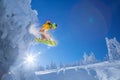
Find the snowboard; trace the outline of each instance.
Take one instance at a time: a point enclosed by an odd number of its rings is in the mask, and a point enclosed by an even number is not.
[[[36,38],[36,42],[42,43],[47,45],[50,46],[56,46],[56,42],[54,41],[48,40],[44,40],[40,38]]]

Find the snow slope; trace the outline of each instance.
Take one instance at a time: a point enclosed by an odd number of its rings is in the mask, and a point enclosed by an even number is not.
[[[120,80],[120,61],[117,61],[111,62],[106,61],[104,62],[94,64],[84,65],[82,66],[68,67],[60,69],[57,69],[45,71],[39,71],[34,73],[39,77],[39,80]]]

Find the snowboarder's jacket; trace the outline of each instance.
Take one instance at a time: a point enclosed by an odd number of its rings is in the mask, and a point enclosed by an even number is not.
[[[42,29],[41,27],[40,32],[42,32],[50,30],[52,25],[50,21],[46,21],[46,23],[42,25]]]

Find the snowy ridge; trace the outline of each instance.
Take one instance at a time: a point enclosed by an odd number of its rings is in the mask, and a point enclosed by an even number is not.
[[[40,80],[82,80],[80,79],[85,80],[120,80],[120,75],[119,77],[120,71],[120,61],[116,61],[112,62],[105,61],[105,62],[98,63],[86,65],[72,67],[68,67],[59,69],[48,70],[44,71],[38,71],[34,73],[39,77]],[[45,78],[46,77],[48,78]]]

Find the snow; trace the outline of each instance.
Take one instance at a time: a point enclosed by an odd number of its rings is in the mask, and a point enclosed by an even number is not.
[[[120,75],[119,77],[120,73],[120,43],[115,39],[117,38],[110,39],[106,38],[106,40],[108,51],[108,55],[107,57],[109,58],[108,61],[104,61],[102,62],[96,63],[97,61],[93,53],[92,53],[88,56],[85,52],[83,58],[84,56],[83,64],[79,66],[67,67],[63,67],[63,63],[62,65],[61,63],[62,67],[60,65],[60,69],[56,69],[41,71],[36,71],[35,73],[39,80],[120,80]]]
[[[106,40],[108,51],[109,60],[112,60],[110,61],[115,60],[116,60],[120,59],[120,44],[117,40],[116,38],[110,39],[106,38]]]
[[[85,52],[83,57],[83,59],[84,57],[83,64],[87,64],[96,63],[97,61],[93,52],[88,56]]]
[[[110,39],[106,38],[106,42],[107,44],[109,61],[105,61],[100,63],[95,63],[96,61],[96,59],[93,53],[89,56],[86,54],[84,56],[84,65],[79,66],[67,67],[65,65],[61,64],[61,68],[60,69],[56,69],[56,64],[52,62],[50,66],[48,66],[48,70],[42,71],[38,71],[29,65],[29,68],[27,67],[24,68],[25,63],[21,63],[22,61],[23,55],[24,57],[26,53],[28,48],[33,42],[34,36],[39,37],[38,31],[35,30],[37,29],[33,27],[37,26],[39,25],[35,23],[38,21],[37,16],[38,14],[36,10],[32,10],[31,7],[31,0],[0,0],[0,80],[120,80],[120,55],[120,43],[115,39],[117,38]],[[50,67],[50,71],[49,69]]]
[[[39,77],[39,80],[120,80],[120,75],[119,77],[120,71],[120,61],[117,61],[111,62],[106,61],[104,62],[93,64],[85,65],[72,67],[68,67],[64,68],[51,70],[43,71],[38,71],[34,73]]]
[[[25,55],[28,48],[31,43],[33,43],[34,38],[33,35],[30,34],[29,29],[31,25],[36,24],[37,20],[38,22],[37,16],[38,14],[36,10],[32,10],[31,7],[31,0],[0,0],[0,73],[3,73],[1,74],[0,75],[0,80],[2,80],[1,77],[4,76],[4,80],[8,80],[7,77],[5,79],[5,75],[10,75],[7,72],[11,70],[17,70],[18,66],[19,63],[20,65],[21,58]],[[18,72],[16,76],[19,76],[20,74],[19,69]],[[18,79],[16,80],[22,80],[20,79],[16,78]]]

